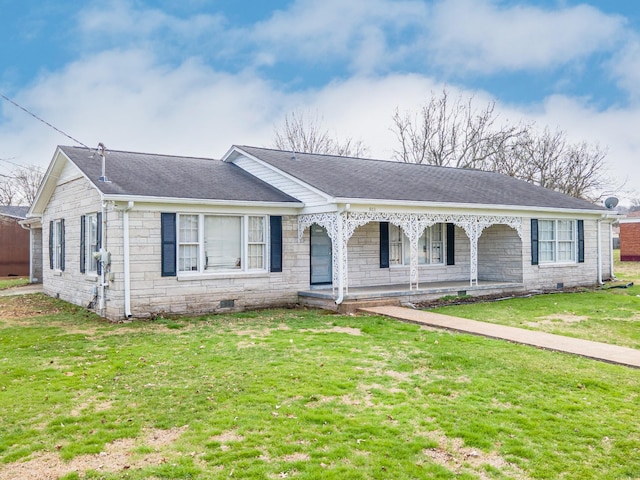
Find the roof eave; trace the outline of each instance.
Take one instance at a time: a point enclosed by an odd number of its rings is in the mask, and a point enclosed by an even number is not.
[[[299,209],[304,207],[304,203],[300,202],[255,201],[245,200],[229,200],[213,199],[191,198],[171,197],[149,196],[124,195],[118,194],[104,194],[102,198],[106,201],[123,202],[157,203],[172,204],[203,205],[210,206],[210,205],[239,206],[252,206],[275,207],[281,208],[288,207],[292,209]]]
[[[590,209],[561,208],[555,207],[545,207],[525,205],[474,204],[472,203],[450,203],[396,200],[366,199],[359,198],[335,197],[331,203],[339,204],[384,205],[395,207],[399,206],[444,209],[453,209],[476,210],[525,211],[551,213],[574,213],[605,216],[610,216],[612,212],[607,210],[603,210],[598,208]]]

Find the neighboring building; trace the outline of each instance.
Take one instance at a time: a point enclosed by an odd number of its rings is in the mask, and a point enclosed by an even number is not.
[[[29,206],[0,206],[0,277],[16,276],[23,277],[29,276],[30,235],[28,230],[22,228],[19,222],[25,218],[29,210]]]
[[[620,226],[620,257],[621,261],[640,261],[640,212],[635,212],[627,215],[627,218],[621,219],[619,220]]]
[[[418,302],[451,294],[477,295],[542,290],[597,284],[612,276],[611,225],[615,215],[605,208],[496,173],[385,161],[287,152],[246,146],[233,146],[221,160],[107,151],[104,182],[100,156],[78,147],[58,147],[26,221],[42,245],[44,292],[93,309],[111,319],[159,315],[165,313],[202,313],[302,303],[336,309],[371,301]]]

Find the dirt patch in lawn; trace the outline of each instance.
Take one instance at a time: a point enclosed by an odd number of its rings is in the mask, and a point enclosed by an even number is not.
[[[56,306],[51,298],[41,294],[36,294],[32,295],[20,295],[5,297],[0,297],[0,320],[5,321],[17,320],[45,315],[57,314],[63,311],[60,307]]]
[[[139,469],[149,466],[159,465],[168,461],[160,449],[169,445],[176,441],[187,427],[166,430],[154,429],[144,430],[144,438],[132,439],[120,439],[106,445],[103,451],[97,454],[76,456],[69,461],[63,461],[57,452],[48,452],[34,455],[30,460],[11,463],[4,466],[0,473],[0,480],[11,480],[15,479],[28,480],[54,480],[68,474],[76,472],[82,477],[88,471],[106,472],[113,473]],[[153,448],[155,452],[144,454],[137,454],[133,451],[140,446],[145,446]]]
[[[589,320],[589,317],[585,316],[581,316],[569,313],[570,314],[554,314],[542,317],[537,321],[526,322],[526,325],[534,327],[540,325],[552,325],[560,323],[565,323],[569,324],[574,323],[578,323]]]
[[[450,439],[439,432],[429,432],[428,437],[437,442],[439,446],[423,450],[423,453],[429,460],[450,470],[457,475],[470,474],[476,475],[483,480],[488,480],[495,477],[495,475],[489,475],[484,467],[487,465],[499,471],[510,478],[521,480],[527,480],[529,477],[524,474],[521,469],[514,464],[508,462],[496,452],[484,452],[480,450],[463,446],[463,442],[460,438]]]

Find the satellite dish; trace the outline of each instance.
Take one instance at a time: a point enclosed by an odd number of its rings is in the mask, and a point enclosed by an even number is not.
[[[615,208],[618,204],[618,198],[614,197],[609,197],[604,201],[604,205],[607,209],[611,209]]]

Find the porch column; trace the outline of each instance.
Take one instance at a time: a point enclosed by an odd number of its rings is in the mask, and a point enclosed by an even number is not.
[[[478,229],[479,231],[477,222],[473,222],[470,229],[471,231],[469,236],[470,244],[470,286],[477,285],[478,283],[477,264],[478,258],[477,259],[478,236],[479,238]]]

